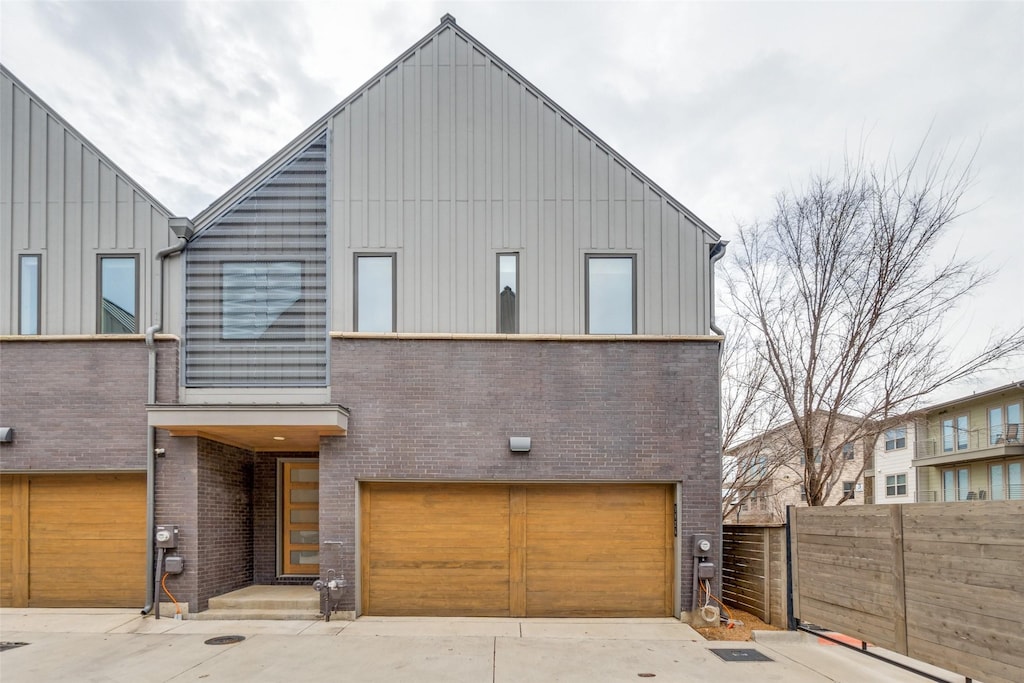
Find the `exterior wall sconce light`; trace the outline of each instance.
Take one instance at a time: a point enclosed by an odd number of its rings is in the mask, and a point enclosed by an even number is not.
[[[14,440],[14,427],[0,427],[0,443],[12,443]]]
[[[512,453],[519,454],[529,453],[531,449],[531,437],[518,437],[514,436],[509,438],[509,448]]]

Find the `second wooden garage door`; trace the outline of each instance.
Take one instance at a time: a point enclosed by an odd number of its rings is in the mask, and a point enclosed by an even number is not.
[[[29,607],[138,607],[144,603],[146,590],[146,545],[145,476],[141,474],[74,474],[70,475],[6,475],[0,479],[0,570],[5,575],[0,583],[0,601],[4,606]]]
[[[672,579],[673,574],[672,487],[665,485],[625,484],[579,485],[518,485],[366,483],[361,490],[361,581],[363,613],[376,615],[487,616],[670,616],[673,610]]]

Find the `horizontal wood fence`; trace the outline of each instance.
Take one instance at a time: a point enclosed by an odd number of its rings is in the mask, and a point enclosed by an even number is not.
[[[1018,683],[1024,680],[1024,501],[981,501],[791,509],[793,592],[794,615],[802,621],[825,627],[986,683]]]
[[[727,605],[749,612],[768,624],[786,629],[788,623],[785,543],[785,525],[723,525],[723,600]]]

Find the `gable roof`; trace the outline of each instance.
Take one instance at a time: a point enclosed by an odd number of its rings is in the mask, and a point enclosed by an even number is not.
[[[717,242],[721,236],[680,202],[674,198],[575,118],[466,31],[457,25],[454,17],[446,13],[438,26],[414,44],[285,146],[193,218],[198,231],[237,201],[291,157],[325,130],[330,120],[418,51],[446,31],[450,31],[467,42],[518,81],[530,92],[575,126],[599,147],[664,198],[667,202],[707,235],[712,240]]]
[[[115,163],[95,145],[63,118],[45,101],[36,93],[28,87],[5,66],[0,63],[0,74],[4,78],[10,80],[13,86],[23,91],[29,99],[43,110],[101,162],[109,167],[117,176],[121,178],[132,187],[150,203],[153,207],[162,212],[169,218],[175,215],[172,211],[165,206]]]

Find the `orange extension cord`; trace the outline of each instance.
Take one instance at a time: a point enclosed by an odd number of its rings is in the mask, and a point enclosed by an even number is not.
[[[735,622],[729,609],[725,604],[707,590],[704,581],[698,581],[702,591],[712,599],[716,601],[725,611],[728,618],[727,625],[727,629],[731,629],[735,627]]]
[[[169,590],[167,588],[165,582],[169,572],[166,572],[161,580],[161,586],[165,592],[175,605],[176,610],[175,615],[181,615],[182,613],[181,607]]]

